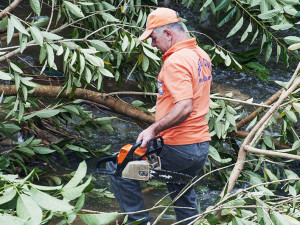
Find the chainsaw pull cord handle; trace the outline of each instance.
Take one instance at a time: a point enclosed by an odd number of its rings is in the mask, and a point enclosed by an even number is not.
[[[115,175],[120,176],[122,175],[122,172],[124,168],[125,168],[128,163],[128,162],[133,161],[133,154],[136,149],[143,143],[141,142],[137,142],[137,143],[133,145],[128,153],[122,163],[117,165],[117,168],[115,172]]]

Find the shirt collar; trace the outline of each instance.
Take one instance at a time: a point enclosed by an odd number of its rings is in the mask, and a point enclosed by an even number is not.
[[[172,46],[162,57],[163,61],[165,61],[169,56],[175,52],[184,48],[195,47],[196,45],[196,39],[194,38],[192,38],[181,42],[179,42]]]

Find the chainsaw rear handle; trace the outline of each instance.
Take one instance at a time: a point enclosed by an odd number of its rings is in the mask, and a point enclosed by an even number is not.
[[[144,156],[151,155],[149,154],[156,153],[158,155],[159,155],[164,145],[164,142],[162,137],[160,136],[158,136],[148,140],[147,143],[147,150]],[[143,157],[142,155],[141,158]]]

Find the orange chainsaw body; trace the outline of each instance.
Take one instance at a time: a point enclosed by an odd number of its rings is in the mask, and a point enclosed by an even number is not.
[[[134,145],[128,144],[126,145],[121,148],[119,153],[117,157],[118,164],[121,164],[124,160],[128,153],[132,147]],[[141,156],[145,154],[147,150],[144,148],[137,147],[133,154],[133,157],[137,156]],[[141,159],[146,160],[146,156],[145,156]]]

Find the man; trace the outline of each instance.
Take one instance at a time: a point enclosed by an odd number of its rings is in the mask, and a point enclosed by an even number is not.
[[[210,140],[208,125],[205,117],[209,108],[209,98],[211,82],[212,78],[211,73],[211,64],[210,57],[200,48],[196,44],[196,40],[188,37],[183,28],[180,19],[175,11],[167,8],[158,8],[148,15],[147,26],[145,31],[139,38],[139,40],[144,40],[148,38],[152,38],[152,46],[157,47],[163,54],[163,66],[158,76],[158,96],[156,106],[155,123],[140,133],[136,142],[142,142],[141,147],[146,147],[148,140],[158,135],[162,136],[165,142],[165,146],[160,155],[161,159],[162,169],[174,171],[196,176],[203,166],[207,156]],[[121,208],[125,212],[134,212],[146,209],[139,185],[137,181],[114,177],[110,177],[112,187]],[[199,213],[197,207],[197,197],[192,187],[174,203],[176,216],[178,221],[184,220]],[[128,224],[139,219],[143,219],[142,224],[147,224],[148,221],[152,221],[148,212],[143,211],[137,214],[129,214]],[[184,184],[175,184],[167,183],[167,187],[173,200],[185,186]],[[187,224],[193,220],[186,220],[180,224]],[[108,168],[112,169],[113,165],[108,165]]]

